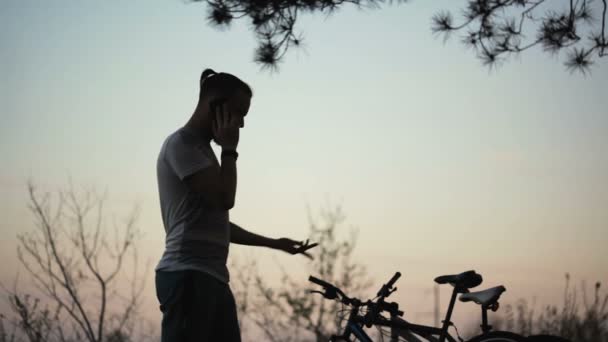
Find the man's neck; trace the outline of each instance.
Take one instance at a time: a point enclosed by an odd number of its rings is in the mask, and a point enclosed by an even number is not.
[[[212,138],[211,135],[210,128],[206,125],[199,119],[197,119],[194,115],[190,119],[184,126],[187,130],[204,140],[206,142],[210,142]]]

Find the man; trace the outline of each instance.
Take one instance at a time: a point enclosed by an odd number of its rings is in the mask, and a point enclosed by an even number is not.
[[[244,127],[244,119],[249,109],[252,92],[247,84],[233,75],[206,69],[200,77],[200,91],[198,105],[187,123],[165,139],[157,160],[157,176],[162,217],[166,235],[166,245],[164,253],[156,268],[156,291],[162,313],[162,342],[203,341],[241,341],[234,299],[229,286],[229,275],[226,264],[230,243],[273,248],[293,254],[303,254],[310,257],[307,250],[317,245],[292,240],[287,238],[273,239],[254,234],[229,221],[229,210],[234,207],[237,182],[237,167],[239,130]],[[222,147],[220,164],[210,145],[211,139]]]

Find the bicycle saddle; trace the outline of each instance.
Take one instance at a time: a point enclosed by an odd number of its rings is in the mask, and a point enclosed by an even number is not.
[[[499,286],[491,288],[481,291],[462,294],[459,298],[460,301],[465,302],[472,301],[483,306],[488,306],[496,302],[499,298],[502,293],[506,291],[506,288],[503,286]]]
[[[475,287],[482,283],[482,277],[479,273],[478,275],[474,270],[470,270],[456,275],[446,275],[440,276],[435,278],[435,282],[439,284],[444,284],[448,283],[457,288],[463,289],[467,289]]]

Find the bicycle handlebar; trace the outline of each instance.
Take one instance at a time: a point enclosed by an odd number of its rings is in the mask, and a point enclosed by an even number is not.
[[[325,281],[320,279],[313,276],[309,276],[309,281],[319,285],[323,287],[325,291],[324,293],[317,291],[322,294],[325,298],[330,299],[336,299],[338,294],[340,297],[340,301],[345,304],[350,305],[356,303],[361,303],[355,298],[351,299],[351,298],[347,296],[344,292],[337,287]]]
[[[313,276],[309,276],[309,281],[321,286],[325,288],[336,287],[320,279]]]
[[[389,282],[382,286],[378,292],[377,295],[379,297],[385,298],[383,297],[388,297],[392,291],[391,290],[391,289],[396,281],[400,278],[401,274],[400,272],[396,272],[393,276],[389,281]]]
[[[392,278],[391,278],[387,284],[387,287],[392,287],[396,281],[400,278],[401,274],[400,272],[396,272]]]
[[[396,281],[400,278],[401,274],[400,272],[396,272],[390,280],[384,285],[383,285],[377,295],[381,297],[376,304],[371,301],[363,302],[357,298],[349,298],[342,290],[330,283],[311,275],[308,279],[311,282],[323,287],[326,292],[315,291],[313,292],[321,293],[326,299],[336,299],[340,295],[340,301],[345,304],[358,306],[362,305],[370,307],[374,316],[382,311],[386,311],[394,315],[403,315],[403,312],[398,309],[398,303],[388,303],[384,302],[384,298],[390,295],[391,291],[390,291]]]

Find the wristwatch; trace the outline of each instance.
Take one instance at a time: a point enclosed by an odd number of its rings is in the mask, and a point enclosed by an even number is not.
[[[236,161],[238,158],[238,152],[235,150],[222,150],[221,155],[221,157],[222,159],[227,156],[232,156]]]

